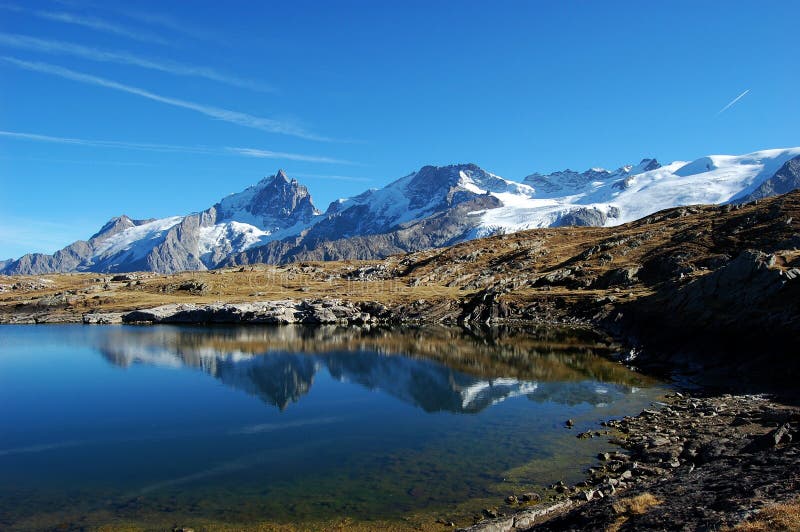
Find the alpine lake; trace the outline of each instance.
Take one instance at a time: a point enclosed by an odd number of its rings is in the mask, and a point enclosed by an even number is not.
[[[182,525],[197,530],[444,529],[443,521],[467,526],[483,508],[503,507],[506,495],[536,492],[547,498],[552,483],[581,481],[599,451],[612,449],[607,436],[578,439],[580,431],[603,431],[602,420],[639,413],[667,391],[666,385],[609,359],[609,347],[588,331],[546,328],[478,332],[445,328],[255,326],[237,327],[157,326],[6,325],[0,328],[0,530],[163,530]]]

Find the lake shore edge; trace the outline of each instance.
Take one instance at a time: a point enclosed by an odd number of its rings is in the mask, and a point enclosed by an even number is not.
[[[483,511],[487,518],[461,530],[472,532],[536,530],[558,530],[735,529],[737,525],[758,520],[760,511],[777,504],[796,503],[800,477],[800,409],[764,396],[740,395],[688,395],[678,392],[667,395],[664,402],[635,416],[606,421],[602,424],[613,432],[610,441],[615,448],[599,454],[597,465],[589,469],[585,480],[572,486],[561,484],[554,486],[559,493],[532,509],[516,509],[522,496],[510,495],[504,506]]]

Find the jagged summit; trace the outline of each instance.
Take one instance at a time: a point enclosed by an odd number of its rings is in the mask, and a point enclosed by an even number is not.
[[[272,184],[277,182],[281,182],[298,184],[298,181],[294,178],[290,178],[284,169],[280,169],[273,175],[269,175],[265,176],[259,181],[258,185],[263,184]]]
[[[319,213],[313,203],[307,188],[294,179],[290,180],[284,170],[279,170],[275,175],[266,177],[254,185],[239,193],[229,195],[216,205],[218,220],[245,222],[260,228],[274,230],[288,227],[300,222],[308,222]]]

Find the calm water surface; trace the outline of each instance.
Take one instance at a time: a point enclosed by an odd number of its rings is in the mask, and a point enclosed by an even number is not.
[[[345,516],[359,522],[399,519],[409,515],[466,515],[513,492],[561,480],[577,481],[604,441],[575,439],[575,434],[609,417],[637,413],[665,390],[661,385],[601,357],[602,349],[593,339],[564,331],[540,330],[521,335],[505,332],[483,337],[449,329],[395,330],[323,327],[236,328],[93,326],[38,326],[0,327],[0,529],[38,529],[57,526],[84,527],[138,523],[157,528],[176,524],[284,522],[322,523]],[[577,421],[573,431],[563,428],[567,417]]]

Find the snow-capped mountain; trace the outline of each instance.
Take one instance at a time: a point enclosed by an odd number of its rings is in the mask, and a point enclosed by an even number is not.
[[[298,233],[311,224],[319,215],[306,188],[280,170],[275,176],[268,177],[239,193],[231,194],[213,206],[199,213],[158,219],[134,220],[124,215],[112,219],[87,241],[78,241],[52,255],[30,254],[14,261],[8,261],[2,272],[14,274],[80,271],[116,272],[141,270],[167,272],[213,268],[230,255],[244,251],[253,246]]]
[[[52,255],[30,254],[19,259],[0,262],[0,273],[19,274],[77,271],[116,272],[142,270],[169,272],[260,262],[279,263],[300,260],[365,259],[447,245],[478,237],[533,228],[578,225],[610,226],[632,221],[666,208],[692,204],[714,204],[749,200],[784,192],[800,186],[800,147],[761,151],[739,156],[711,155],[690,162],[678,161],[662,166],[653,158],[611,171],[595,167],[584,172],[566,170],[547,175],[533,173],[520,182],[504,179],[469,163],[442,167],[426,166],[379,189],[372,189],[352,198],[334,201],[323,215],[314,206],[308,190],[281,171],[199,213],[160,219],[137,220],[122,216],[112,219],[87,241],[77,241]]]

